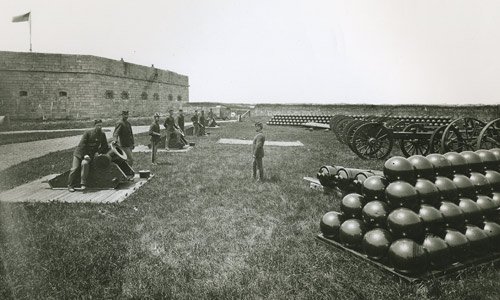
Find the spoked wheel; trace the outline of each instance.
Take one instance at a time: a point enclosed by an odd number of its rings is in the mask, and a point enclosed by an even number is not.
[[[348,124],[348,123],[353,121],[354,119],[350,117],[347,117],[340,119],[335,126],[336,128],[336,135],[338,139],[341,143],[344,143],[343,138],[343,133],[344,129]]]
[[[340,137],[338,125],[342,120],[346,119],[350,118],[349,117],[342,115],[334,115],[330,120],[330,129],[335,135],[338,141],[339,140],[340,142]]]
[[[344,129],[344,133],[343,138],[346,142],[349,147],[354,151],[351,144],[352,138],[354,133],[357,128],[366,122],[362,120],[357,120],[353,122],[352,122]]]
[[[484,127],[485,123],[479,120],[472,118],[459,118],[450,123],[445,129],[441,138],[441,150],[443,153],[451,151],[459,152],[467,150],[473,151],[475,150],[480,132]]]
[[[335,127],[339,119],[347,117],[343,115],[335,115],[331,117],[329,121],[330,129],[333,130],[334,130]]]
[[[478,149],[489,149],[496,148],[500,147],[500,118],[489,122],[485,126],[480,132],[476,147]]]
[[[432,134],[430,138],[429,145],[429,153],[441,153],[441,138],[447,126],[446,124],[435,129]]]
[[[348,129],[353,125],[354,125],[360,122],[360,120],[356,120],[352,118],[347,121],[343,123],[339,124],[342,126],[342,129],[339,133],[341,141],[343,144],[347,144],[348,142],[348,140],[346,138]]]
[[[414,155],[426,155],[429,153],[430,147],[428,136],[417,135],[420,133],[425,132],[425,127],[421,124],[410,124],[404,128],[403,132],[414,133],[407,138],[400,139],[399,145],[400,143],[400,148],[403,154],[407,157]]]
[[[385,159],[390,153],[393,146],[393,140],[392,131],[388,129],[379,123],[367,123],[360,126],[354,133],[352,140],[353,151],[361,158],[366,159]]]

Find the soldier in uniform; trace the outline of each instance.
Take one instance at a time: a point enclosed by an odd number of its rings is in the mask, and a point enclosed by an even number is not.
[[[89,130],[84,133],[78,145],[74,151],[72,165],[68,179],[68,189],[71,193],[75,191],[76,181],[76,175],[79,169],[81,169],[81,189],[86,190],[86,183],[90,168],[90,163],[98,153],[104,154],[110,149],[105,135],[102,131],[102,121],[99,119],[94,121],[94,129]]]
[[[263,147],[265,142],[265,137],[262,132],[263,126],[261,122],[257,122],[255,125],[257,134],[254,138],[253,141],[253,179],[256,180],[257,178],[257,169],[259,173],[259,179],[256,181],[262,182],[264,179],[263,164],[262,160],[264,156],[264,151]]]
[[[183,134],[184,132],[184,127],[185,123],[184,119],[183,110],[181,109],[179,109],[177,120],[177,123],[179,127],[182,132]]]
[[[217,124],[215,120],[215,116],[213,112],[212,108],[210,108],[208,114],[207,126],[209,127],[213,127],[217,126]]]
[[[205,118],[204,109],[203,111],[202,109],[201,114],[199,117],[199,125],[200,129],[198,133],[199,136],[204,136],[205,134],[206,119]]]
[[[212,108],[210,108],[208,114],[208,119],[210,120],[214,119],[214,114]]]
[[[193,134],[194,136],[198,136],[199,135],[200,127],[198,121],[199,115],[198,117],[198,112],[199,111],[195,110],[194,114],[191,118],[192,123],[194,128],[194,132]]]
[[[134,143],[134,139],[131,125],[128,121],[129,113],[128,111],[122,111],[122,120],[118,122],[115,128],[113,135],[114,141],[123,149],[127,156],[127,163],[132,167],[134,161],[132,155],[132,151],[135,147]]]
[[[156,160],[156,156],[157,152],[158,144],[160,141],[161,136],[160,131],[160,127],[159,122],[160,114],[155,112],[154,117],[154,121],[152,125],[150,126],[149,131],[149,135],[151,136],[150,141],[151,139],[151,148],[152,150],[151,155],[151,159],[152,165],[157,165]]]
[[[169,150],[169,146],[171,142],[172,137],[176,138],[175,125],[175,121],[173,115],[173,110],[171,109],[169,109],[169,114],[165,120],[164,122],[164,126],[166,129],[166,145],[165,149],[168,150]]]

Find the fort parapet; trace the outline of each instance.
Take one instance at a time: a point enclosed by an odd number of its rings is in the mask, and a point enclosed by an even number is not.
[[[189,101],[189,86],[188,77],[171,71],[129,63],[122,60],[116,60],[88,55],[75,55],[0,51],[0,115],[7,115],[14,119],[82,119],[108,117],[116,117],[121,110],[129,110],[132,116],[150,116],[156,111],[165,112],[170,108],[177,110]]]

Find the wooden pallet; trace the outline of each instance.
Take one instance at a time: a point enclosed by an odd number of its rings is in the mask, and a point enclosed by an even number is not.
[[[118,189],[89,189],[82,191],[69,192],[66,188],[51,189],[47,181],[59,174],[51,174],[31,182],[0,193],[0,202],[54,202],[77,203],[116,203],[121,202],[154,177],[154,174],[148,178],[141,178],[136,174],[134,180],[120,185]]]
[[[346,251],[359,258],[371,264],[379,269],[404,281],[409,282],[414,282],[425,281],[437,278],[445,277],[449,275],[470,267],[489,263],[496,264],[500,263],[500,253],[496,252],[490,253],[477,258],[470,259],[463,263],[459,262],[443,268],[439,270],[430,270],[426,273],[413,276],[403,274],[388,266],[377,261],[370,259],[365,255],[356,251],[346,247],[336,241],[326,238],[321,233],[316,236],[317,238],[326,244]]]
[[[169,153],[184,153],[189,151],[193,149],[195,147],[190,146],[186,146],[186,148],[180,149],[171,149],[167,150],[164,148],[159,148],[157,151],[157,153],[164,153],[162,152]],[[138,152],[151,153],[152,149],[150,148],[146,145],[139,145],[134,148],[133,153]]]
[[[228,138],[220,138],[217,143],[224,144],[228,144],[247,145],[251,145],[253,144],[253,140],[232,139]],[[305,146],[299,141],[266,141],[264,146]]]

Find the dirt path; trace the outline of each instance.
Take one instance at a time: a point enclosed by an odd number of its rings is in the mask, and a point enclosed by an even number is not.
[[[79,142],[81,138],[81,135],[58,138],[14,144],[0,145],[0,171],[1,171],[9,167],[34,158],[40,157],[52,152],[74,148]],[[133,130],[134,134],[146,132],[149,130],[149,126],[133,126]],[[108,139],[112,137],[114,127],[103,127],[103,129],[109,129],[105,133]]]

